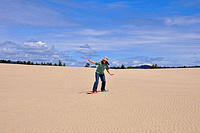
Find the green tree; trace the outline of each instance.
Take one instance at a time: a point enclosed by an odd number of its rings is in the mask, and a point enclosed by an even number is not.
[[[32,63],[29,61],[26,63],[29,65]]]
[[[85,67],[90,67],[90,65],[91,64],[87,63],[86,62]]]
[[[21,62],[19,61],[15,62],[18,64],[21,64]]]
[[[57,65],[62,66],[62,64],[61,60],[59,60],[59,64]]]
[[[125,67],[122,63],[121,68],[121,69],[125,69]]]
[[[128,66],[127,69],[133,69],[133,66]]]
[[[158,65],[157,64],[153,64],[152,67],[154,69],[158,68]]]

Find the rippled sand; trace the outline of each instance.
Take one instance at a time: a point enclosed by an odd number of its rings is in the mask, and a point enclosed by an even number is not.
[[[95,69],[89,68],[34,66],[5,64],[0,64],[0,133],[96,133],[183,133],[200,133],[200,69],[172,69],[140,70],[109,70],[116,74],[111,77],[106,74],[108,92],[95,94],[90,94],[93,85]],[[98,89],[100,91],[100,84]]]

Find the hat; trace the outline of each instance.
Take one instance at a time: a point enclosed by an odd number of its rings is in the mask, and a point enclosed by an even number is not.
[[[104,60],[108,62],[108,57],[105,57],[101,60]]]

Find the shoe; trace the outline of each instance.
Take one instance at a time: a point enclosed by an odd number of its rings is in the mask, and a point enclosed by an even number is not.
[[[97,91],[93,91],[92,93],[99,93]]]
[[[108,92],[108,90],[102,90],[104,91],[100,91],[103,92]]]

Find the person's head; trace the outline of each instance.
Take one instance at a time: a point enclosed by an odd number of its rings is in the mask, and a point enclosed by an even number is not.
[[[102,60],[104,64],[107,63],[108,63],[108,57],[104,57]]]

